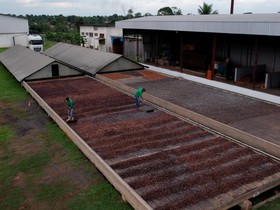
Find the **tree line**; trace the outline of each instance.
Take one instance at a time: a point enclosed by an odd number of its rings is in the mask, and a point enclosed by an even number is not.
[[[101,25],[114,26],[115,22],[128,19],[137,18],[147,16],[154,16],[151,14],[146,12],[143,16],[141,13],[134,13],[133,9],[129,9],[125,15],[120,15],[114,14],[110,16],[89,16],[85,17],[72,15],[71,16],[55,15],[24,15],[26,16],[21,15],[17,16],[8,14],[11,16],[28,19],[29,25],[29,33],[42,34],[46,37],[45,38],[52,41],[61,42],[65,42],[80,45],[83,41],[83,37],[80,36],[80,25]],[[181,9],[174,7],[163,7],[158,10],[157,14],[158,16],[165,15],[182,15]],[[203,5],[198,7],[198,14],[219,14],[216,10],[213,13],[212,4],[203,3]]]

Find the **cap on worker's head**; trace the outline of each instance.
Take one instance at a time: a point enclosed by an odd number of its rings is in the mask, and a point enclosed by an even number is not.
[[[144,87],[142,90],[142,92],[145,92],[146,91]]]
[[[69,97],[66,97],[66,100],[69,100]]]

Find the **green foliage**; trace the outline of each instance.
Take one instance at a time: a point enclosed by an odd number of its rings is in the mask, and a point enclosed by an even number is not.
[[[79,149],[73,142],[69,141],[69,139],[65,134],[58,126],[58,125],[53,122],[49,122],[47,126],[48,134],[48,141],[53,142],[59,143],[66,152],[67,155],[64,156],[64,160],[72,160],[72,164],[78,166],[82,160],[83,162],[85,158],[85,157],[80,151]]]
[[[132,210],[132,207],[127,204],[128,205],[123,205],[123,203],[118,203],[117,200],[120,200],[120,196],[116,190],[107,182],[103,182],[96,184],[95,188],[92,188],[85,192],[80,193],[75,199],[71,200],[68,204],[68,209],[75,210],[81,210],[79,209],[88,210],[94,209],[97,210],[104,210],[102,209],[111,210],[116,210],[114,209],[123,210]]]
[[[0,100],[2,100],[9,103],[18,102],[29,98],[29,95],[25,90],[19,83],[16,79],[11,78],[11,76],[7,70],[6,70],[2,64],[0,64]]]
[[[275,199],[275,200],[268,203],[256,209],[257,210],[279,210],[280,208],[280,198],[279,198]]]
[[[14,138],[14,133],[11,127],[7,125],[0,125],[0,145],[4,143],[8,140],[12,138],[13,136]]]
[[[158,16],[169,15],[182,15],[182,13],[181,9],[180,9],[176,7],[164,7],[160,9],[159,9],[157,13]]]
[[[0,53],[6,50],[8,48],[0,48]]]
[[[123,20],[127,18],[127,16],[120,16],[116,14],[109,16],[97,16],[87,17],[73,16],[75,15],[69,16],[65,16],[61,15],[32,15],[20,16],[27,19],[28,19],[29,25],[29,29],[30,33],[44,34],[46,39],[51,41],[58,42],[64,42],[77,45],[81,45],[83,43],[83,39],[81,38],[79,30],[81,25],[114,25],[115,21]],[[130,17],[133,18],[133,15]]]
[[[5,146],[5,159],[4,157],[0,159],[0,189],[2,202],[1,200],[0,205],[0,209],[18,209],[25,199],[24,194],[24,187],[18,187],[14,186],[14,181],[20,178],[15,178],[20,174],[24,174],[28,176],[28,174],[32,174],[31,176],[35,174],[40,174],[45,166],[49,161],[50,157],[46,151],[41,151],[32,155],[27,154],[25,155],[19,155],[9,148]],[[29,188],[33,187],[28,185],[25,187]],[[0,144],[2,150],[3,146]]]
[[[54,45],[58,43],[54,41],[52,41],[46,38],[46,35],[42,35],[42,36],[44,40],[44,51],[48,49]]]
[[[198,11],[199,14],[202,15],[214,14],[218,14],[218,11],[217,10],[213,11],[213,6],[212,4],[208,4],[204,2],[202,6],[199,6]]]
[[[171,8],[169,7],[164,7],[160,9],[159,9],[157,13],[158,16],[169,15],[173,15],[173,12]]]

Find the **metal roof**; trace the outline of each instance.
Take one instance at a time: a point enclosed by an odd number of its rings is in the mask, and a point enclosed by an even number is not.
[[[184,31],[189,32],[202,32],[236,34],[259,35],[280,36],[280,13],[273,14],[241,14],[225,15],[187,15],[165,16],[151,16],[120,21],[116,22],[116,28],[131,29],[156,30]]]
[[[20,82],[25,78],[31,75],[45,67],[55,61],[55,60],[44,55],[19,45],[16,45],[6,50],[0,54],[0,60],[19,82]]]
[[[43,53],[61,62],[65,63],[94,75],[100,71],[114,62],[120,59],[120,58],[128,60],[135,65],[136,62],[131,61],[123,56],[122,55],[91,49],[75,45],[68,44],[64,43],[58,43]],[[123,70],[127,67],[122,66],[122,62],[118,62],[118,69],[114,70]],[[140,63],[136,65],[143,67]]]

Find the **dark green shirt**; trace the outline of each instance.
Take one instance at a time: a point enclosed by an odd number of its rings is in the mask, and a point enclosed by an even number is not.
[[[143,92],[143,88],[138,88],[140,89],[137,89],[134,95],[134,96],[138,97],[142,97]]]
[[[72,108],[70,107],[74,108],[74,104],[73,100],[69,98],[69,100],[66,100],[66,101],[68,108]]]

